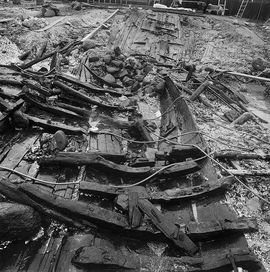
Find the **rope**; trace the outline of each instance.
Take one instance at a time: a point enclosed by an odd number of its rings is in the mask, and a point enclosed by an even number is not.
[[[65,182],[61,183],[45,181],[28,175],[15,170],[7,167],[0,166],[0,171],[8,171],[18,175],[35,181],[35,183],[47,184],[54,185],[73,185],[81,183],[79,182]]]

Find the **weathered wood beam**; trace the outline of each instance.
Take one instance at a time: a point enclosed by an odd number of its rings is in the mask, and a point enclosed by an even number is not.
[[[76,113],[66,109],[61,108],[61,107],[50,105],[49,104],[40,102],[29,93],[27,92],[25,92],[22,96],[23,99],[29,104],[46,112],[56,114],[54,115],[62,117],[65,116],[78,119],[82,119],[83,117],[80,115]]]
[[[231,176],[220,179],[218,183],[214,185],[206,184],[184,188],[177,188],[169,189],[164,191],[156,192],[148,192],[148,194],[139,194],[139,198],[145,198],[149,199],[152,203],[156,203],[177,202],[183,200],[195,199],[212,195],[226,191],[232,184],[235,179]],[[120,189],[112,187],[109,185],[102,184],[91,182],[87,182],[81,181],[79,190],[84,193],[92,194],[102,196],[102,197],[113,198],[117,197],[118,195],[125,194],[127,195],[129,191],[128,189]]]
[[[254,153],[250,153],[232,152],[215,152],[214,155],[215,158],[222,159],[242,160],[248,159],[265,160],[269,161],[270,159],[270,154],[262,154],[264,155]]]
[[[202,83],[201,84],[189,98],[192,101],[196,100],[204,90],[208,89],[207,88],[210,84],[211,83],[207,80]]]
[[[248,170],[240,170],[230,169],[229,172],[234,175],[239,176],[270,176],[270,170],[254,170],[256,169]]]
[[[61,130],[67,134],[73,135],[77,135],[86,134],[87,132],[83,129],[79,127],[76,127],[64,124],[59,122],[55,122],[48,120],[43,119],[26,114],[23,114],[29,121],[32,126],[38,126],[45,129],[45,130],[49,132],[54,133],[59,130]]]
[[[105,89],[91,83],[87,82],[83,82],[76,78],[66,75],[58,73],[57,76],[57,78],[62,80],[79,86],[83,88],[90,93],[97,92],[105,94],[105,93],[109,93],[113,95],[120,96],[124,95],[128,96],[132,95],[130,93],[114,91],[115,90]]]
[[[21,82],[29,88],[37,91],[41,94],[47,97],[51,96],[52,91],[42,86],[37,82],[33,80],[29,80],[29,79],[27,80],[25,79]]]
[[[125,111],[134,111],[134,108],[129,107],[123,108],[119,106],[116,106],[105,103],[100,102],[89,97],[88,95],[84,94],[83,93],[76,90],[61,82],[56,80],[52,83],[57,87],[58,87],[64,91],[86,102],[105,108],[112,110]]]
[[[203,263],[203,259],[199,258],[183,257],[175,258],[177,257],[163,257],[151,256],[133,253],[125,254],[120,249],[103,246],[104,247],[96,246],[92,246],[88,247],[82,247],[78,249],[72,259],[72,263],[81,268],[87,270],[95,267],[98,271],[104,270],[131,271],[135,272],[144,271],[148,271],[153,265],[159,263],[159,271],[176,271],[180,272],[189,271],[198,271],[195,267]],[[186,270],[189,268],[190,270]]]
[[[132,167],[125,165],[117,164],[111,161],[107,160],[102,157],[98,155],[93,155],[92,157],[88,156],[89,160],[81,160],[73,161],[69,159],[67,161],[64,157],[58,158],[52,158],[54,157],[44,158],[38,162],[42,165],[49,164],[67,164],[94,165],[103,169],[107,169],[107,170],[118,174],[131,176],[136,177],[146,177],[156,172],[163,167]],[[199,166],[196,162],[188,161],[186,162],[180,162],[157,174],[158,177],[169,177],[182,175],[186,175],[197,171],[201,168]]]
[[[156,227],[169,239],[179,248],[183,251],[189,255],[194,255],[198,250],[198,248],[190,238],[183,232],[179,229],[177,230],[175,223],[169,220],[152,204],[147,200],[138,199],[138,203],[139,207],[151,220]]]
[[[101,156],[106,159],[118,163],[127,161],[126,160],[126,154],[104,153],[105,152],[95,151],[90,151],[88,152],[59,152],[54,155],[55,156],[49,157],[43,157],[39,159],[39,163],[42,164],[55,164],[59,163],[63,164],[67,164],[82,165],[91,163],[91,161],[96,160],[97,157]]]
[[[91,246],[87,247],[82,247],[78,249],[72,259],[72,263],[81,268],[86,270],[95,268],[100,271],[101,270],[137,271],[148,271],[153,264],[159,264],[158,267],[159,271],[176,271],[180,272],[189,271],[207,272],[220,271],[232,271],[233,267],[232,260],[236,267],[241,267],[246,270],[251,271],[261,271],[262,265],[251,250],[247,248],[233,248],[230,250],[226,250],[221,253],[213,253],[201,258],[197,257],[171,257],[163,256],[161,257],[145,255],[134,253],[129,253],[128,255],[119,249],[103,246],[104,247],[96,246]]]

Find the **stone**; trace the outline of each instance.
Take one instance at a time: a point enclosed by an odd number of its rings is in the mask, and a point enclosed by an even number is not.
[[[106,69],[108,73],[115,73],[120,71],[120,68],[111,66],[106,66]]]
[[[50,9],[46,9],[46,11],[45,11],[43,16],[46,17],[52,17],[56,16],[56,14],[54,10]]]
[[[81,48],[82,48],[86,51],[90,49],[92,49],[96,47],[97,45],[94,41],[90,40],[85,40],[81,46]]]
[[[125,76],[122,81],[125,86],[129,86],[133,85],[134,81],[130,78],[131,77]]]
[[[122,68],[124,64],[123,61],[119,60],[114,60],[110,62],[112,63],[111,64],[115,65],[114,66]]]
[[[115,83],[116,80],[115,80],[114,76],[110,75],[112,74],[107,74],[102,78],[105,80],[110,83]]]
[[[249,209],[254,212],[258,211],[258,209],[259,211],[261,207],[260,200],[258,197],[254,197],[252,198],[247,200],[246,204]]]
[[[1,202],[0,205],[0,241],[19,240],[24,240],[29,238],[38,232],[40,228],[41,224],[41,219],[38,213],[32,208],[28,206],[13,203]]]
[[[119,73],[119,77],[120,79],[124,78],[124,77],[129,75],[127,70],[125,69],[124,69]]]
[[[65,134],[62,130],[58,130],[53,136],[53,142],[55,142],[55,145],[56,149],[60,150],[60,151],[64,150],[68,143],[67,138]]]
[[[106,54],[108,55],[106,55],[103,57],[103,61],[107,64],[109,64],[110,63],[112,59],[110,55]]]

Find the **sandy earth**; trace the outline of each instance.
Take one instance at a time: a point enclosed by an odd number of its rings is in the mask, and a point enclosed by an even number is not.
[[[264,25],[257,25],[233,18],[226,18],[215,16],[211,16],[204,18],[188,17],[189,25],[183,30],[185,35],[189,35],[191,39],[189,55],[185,61],[196,64],[198,72],[207,66],[247,73],[251,73],[251,62],[255,57],[269,58],[270,54],[270,22]],[[61,41],[68,41],[82,38],[113,12],[106,10],[90,10],[72,13],[67,7],[63,6],[61,15],[65,16],[62,21],[47,31],[40,32],[32,31],[22,26],[20,18],[37,15],[37,11],[18,8],[10,8],[6,7],[0,9],[0,18],[14,17],[13,21],[8,23],[9,31],[0,37],[0,64],[8,64],[14,62],[19,63],[18,57],[21,53],[39,46],[44,41],[49,40],[48,50],[52,49]],[[270,142],[268,130],[264,127],[251,122],[246,124],[239,128],[233,127],[226,123],[220,118],[227,109],[217,101],[212,101],[213,109],[206,109],[199,101],[190,105],[196,116],[200,129],[213,138],[224,143],[206,137],[212,150],[228,149],[239,150],[247,148],[256,153],[270,153],[270,145],[261,141],[260,139]],[[260,229],[258,233],[246,235],[249,245],[263,262],[266,268],[270,271],[270,211],[268,206],[239,184],[237,182],[227,195],[227,201],[235,210],[239,216],[249,216],[257,218]],[[269,178],[250,178],[247,183],[255,190],[270,201]],[[254,101],[258,103],[251,103],[251,108],[258,110],[262,105],[266,113],[265,118],[269,118],[270,110],[267,106],[262,95],[265,85],[256,83],[247,94],[251,102],[255,96],[251,90],[260,86],[260,99]],[[261,161],[247,161],[241,161],[241,166],[245,169],[269,169],[269,164]],[[101,46],[96,50],[101,52],[105,46],[110,33],[108,29],[96,36],[95,42]],[[73,52],[69,59],[72,68],[77,67],[80,54],[78,50]],[[242,83],[230,77],[233,88],[238,89]],[[153,98],[146,97],[144,102],[153,104],[152,112],[155,113],[155,103],[151,103]],[[47,25],[60,18],[54,17],[45,20]],[[254,138],[250,133],[254,134],[259,138]],[[43,64],[48,66],[48,61]],[[0,24],[0,28],[5,26]]]

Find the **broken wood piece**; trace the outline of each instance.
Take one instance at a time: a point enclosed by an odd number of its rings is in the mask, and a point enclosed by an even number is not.
[[[95,269],[99,271],[104,270],[131,271],[135,272],[142,271],[148,271],[150,267],[153,267],[153,264],[157,264],[159,271],[176,271],[180,272],[189,271],[207,272],[218,271],[231,271],[232,267],[232,258],[236,267],[240,267],[252,271],[257,271],[262,267],[259,261],[249,248],[233,248],[229,250],[225,250],[221,253],[214,253],[201,257],[189,257],[185,256],[181,257],[155,256],[144,255],[136,253],[131,253],[127,254],[124,250],[113,248],[106,246],[102,246],[91,245],[93,246],[82,247],[78,249],[72,259],[72,263],[82,269],[89,271]]]
[[[41,224],[41,220],[38,213],[32,208],[28,206],[24,205],[5,202],[0,202],[0,239],[1,241],[20,240],[24,240],[29,238],[38,232],[40,228]]]
[[[35,98],[34,99],[33,95],[28,92],[25,92],[22,97],[27,103],[46,112],[55,114],[56,115],[61,117],[63,116],[67,116],[73,118],[77,118],[82,119],[82,116],[76,113],[66,109],[64,109],[60,107],[47,104],[40,102]]]
[[[58,73],[57,76],[57,78],[62,79],[60,80],[66,81],[73,84],[77,85],[83,88],[87,91],[92,93],[94,92],[103,93],[103,94],[107,93],[118,96],[123,96],[121,95],[130,96],[131,94],[132,93],[120,92],[109,89],[105,89],[91,83],[87,82],[83,82],[78,79],[68,75]]]
[[[229,74],[231,75],[243,77],[252,79],[265,82],[270,82],[270,79],[268,78],[260,77],[246,74],[235,72],[228,71],[219,69],[213,69],[209,67],[205,68],[206,71],[211,71],[209,72],[213,71]]]
[[[175,188],[157,192],[155,191],[149,191],[148,193],[139,191],[139,198],[148,199],[153,203],[156,203],[177,202],[181,200],[188,200],[197,199],[203,197],[207,197],[213,195],[217,193],[224,192],[231,186],[234,181],[234,177],[230,176],[219,179],[218,184],[213,185],[205,184],[196,186],[192,186],[187,188]],[[102,184],[91,182],[81,181],[79,190],[84,193],[97,195],[111,199],[112,199],[122,194],[128,194],[129,189],[116,188],[109,185]]]
[[[118,9],[116,10],[107,18],[95,29],[90,33],[87,35],[81,40],[82,42],[88,39],[94,38],[93,37],[103,26],[107,22],[114,16],[116,15],[116,13],[120,10]]]
[[[60,123],[61,122],[55,122],[48,120],[46,120],[36,117],[26,114],[23,114],[29,121],[32,126],[38,126],[43,128],[47,131],[53,133],[54,133],[59,130],[61,130],[65,133],[69,135],[79,135],[88,133],[83,129],[78,127],[76,127],[72,126]]]
[[[129,190],[128,195],[128,205],[129,217],[129,221],[131,228],[135,228],[140,226],[142,219],[143,216],[142,216],[141,212],[138,207],[138,201],[139,195],[138,197],[138,192],[131,190]]]
[[[255,169],[247,170],[240,170],[230,169],[229,172],[230,174],[238,176],[268,176],[270,175],[270,171],[268,170],[253,170]]]
[[[172,147],[171,151],[167,152],[162,152],[160,151],[156,152],[155,156],[157,160],[165,160],[171,163],[176,162],[184,161],[188,159],[188,158],[197,159],[206,155],[197,148],[192,146],[186,146],[176,145]]]
[[[80,41],[76,41],[68,44],[63,48],[59,50],[57,49],[51,52],[46,54],[39,58],[34,59],[34,60],[20,66],[21,69],[26,69],[48,58],[53,56],[57,51],[62,54],[66,53],[66,52],[72,48],[73,48],[81,43]]]
[[[75,219],[80,218],[105,228],[114,229],[123,229],[128,227],[128,223],[126,217],[118,213],[87,203],[79,201],[75,201],[57,196],[44,190],[41,190],[39,186],[24,183],[20,185],[20,189],[26,194],[31,197],[38,199],[47,205],[54,209],[61,211],[61,213],[71,216],[71,218]]]
[[[270,159],[270,154],[263,154],[249,153],[231,152],[215,152],[214,155],[215,158],[220,159],[240,160],[248,159],[265,160],[269,161]]]
[[[221,220],[201,222],[189,222],[185,227],[185,232],[191,239],[197,241],[198,239],[203,242],[203,240],[208,241],[216,237],[220,236],[222,232],[227,233],[225,232],[234,233],[249,233],[258,231],[258,224],[255,218],[238,218],[235,220]]]
[[[56,102],[58,103],[56,105],[62,108],[64,108],[68,110],[72,111],[78,114],[87,118],[91,115],[91,112],[87,110],[82,108],[83,107],[78,107],[68,104],[60,102]]]
[[[41,157],[39,160],[40,165],[45,164],[67,164],[82,165],[86,165],[90,163],[98,157],[100,156],[108,160],[119,163],[121,162],[125,162],[126,160],[126,155],[124,154],[106,153],[98,151],[93,151],[89,150],[88,152],[59,152],[54,155],[55,156],[49,157]]]
[[[176,271],[180,272],[189,271],[194,271],[198,270],[194,267],[201,265],[203,261],[201,258],[181,257],[161,257],[145,255],[129,252],[129,254],[119,248],[104,246],[100,246],[92,245],[94,246],[83,247],[79,248],[76,252],[72,259],[72,263],[79,267],[90,271],[93,268],[99,271],[103,270],[114,271],[133,271],[131,272],[147,271],[155,264],[159,264],[158,269],[161,271]],[[189,268],[192,270],[185,270]]]
[[[29,88],[34,90],[47,97],[51,96],[51,90],[47,89],[47,88],[42,86],[37,82],[33,80],[28,80],[30,79],[26,80],[25,79],[22,81],[23,85],[25,85]]]
[[[44,41],[46,42],[43,42],[40,48],[40,49],[37,54],[36,58],[40,58],[45,54],[48,42],[49,41]]]
[[[250,120],[256,121],[255,117],[252,113],[248,112],[246,112],[244,113],[237,118],[237,119],[232,122],[233,125],[241,125]]]
[[[84,160],[80,160],[74,161],[66,158],[62,156],[56,160],[54,157],[43,158],[43,159],[39,161],[40,165],[61,164],[90,165],[94,165],[102,169],[106,169],[111,172],[117,173],[117,174],[130,176],[135,177],[146,177],[153,174],[157,172],[156,177],[169,177],[185,175],[198,171],[200,169],[199,165],[195,162],[180,162],[169,167],[163,171],[159,170],[163,167],[130,167],[126,165],[117,164],[111,161],[105,159],[97,154],[97,155],[88,156],[88,160],[82,159]]]
[[[22,82],[15,79],[1,78],[0,79],[0,85],[9,85],[21,87],[23,86]]]
[[[54,83],[53,84],[61,89],[74,96],[84,101],[95,105],[113,110],[123,111],[127,111],[129,110],[134,111],[134,108],[129,107],[123,108],[119,106],[116,106],[105,103],[100,102],[91,98],[87,95],[70,87],[67,85],[59,81],[54,81]]]
[[[158,209],[154,207],[152,203],[147,200],[145,200],[139,199],[138,203],[140,208],[151,220],[156,227],[169,239],[179,248],[183,251],[189,255],[194,255],[198,250],[198,248],[189,237],[178,228],[176,226],[174,222],[172,222],[166,218],[165,217]]]

